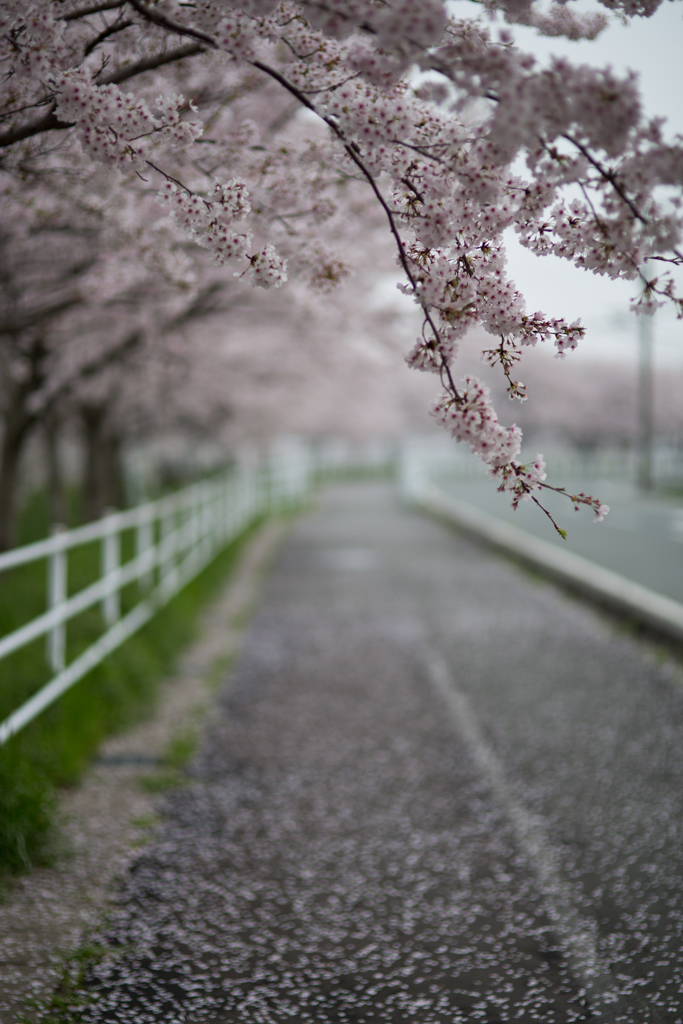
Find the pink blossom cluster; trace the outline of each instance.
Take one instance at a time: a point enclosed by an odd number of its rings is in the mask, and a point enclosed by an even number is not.
[[[568,352],[576,348],[580,338],[586,334],[579,318],[568,325],[564,320],[556,318],[546,318],[542,311],[537,311],[531,316],[523,316],[521,320],[523,328],[523,332],[520,339],[521,343],[534,345],[539,341],[552,341],[557,349],[557,356],[562,357]]]
[[[172,181],[166,181],[157,195],[158,201],[170,207],[171,217],[198,245],[210,251],[216,264],[242,261],[248,264],[242,275],[256,285],[264,288],[279,287],[287,280],[286,263],[277,253],[272,244],[268,244],[253,255],[249,254],[253,239],[252,232],[236,229],[236,225],[246,217],[251,208],[245,183],[238,180],[232,180],[224,184],[216,183],[208,196],[204,198]]]
[[[532,462],[522,464],[515,460],[510,460],[508,463],[492,467],[491,474],[498,482],[498,490],[507,493],[511,496],[512,507],[516,509],[521,501],[527,501],[532,500],[535,491],[540,490],[547,476],[545,469],[545,461],[539,453]]]
[[[607,17],[601,12],[582,14],[572,11],[567,5],[560,2],[553,2],[547,10],[540,9],[529,0],[523,2],[505,3],[507,22],[526,25],[538,29],[541,34],[552,37],[560,36],[575,40],[586,39],[591,40],[597,37],[607,24]]]
[[[256,286],[264,288],[279,287],[287,281],[286,263],[278,254],[272,244],[266,244],[263,248],[249,258],[249,266],[244,276]]]
[[[51,5],[39,2],[25,3],[20,0],[9,0],[0,11],[0,29],[12,38],[15,59],[12,68],[13,75],[26,78],[29,83],[32,77],[43,81],[48,78],[54,69],[69,64],[69,54],[65,39],[65,24]]]
[[[203,124],[186,120],[181,117],[185,101],[182,95],[159,96],[155,104],[161,116],[155,118],[145,101],[137,99],[133,93],[125,93],[115,85],[95,86],[84,70],[57,73],[53,78],[57,98],[55,113],[61,121],[75,124],[84,150],[93,160],[116,165],[124,169],[144,170],[151,144],[162,143],[178,149],[191,145],[203,132]]]
[[[489,466],[498,469],[511,463],[520,451],[522,436],[518,426],[502,427],[490,402],[490,389],[475,378],[465,377],[463,389],[458,389],[457,397],[449,393],[442,395],[434,405],[431,414],[440,425],[444,426],[455,439],[463,442]]]

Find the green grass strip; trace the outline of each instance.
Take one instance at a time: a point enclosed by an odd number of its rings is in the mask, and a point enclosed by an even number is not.
[[[105,736],[125,728],[152,713],[162,677],[167,674],[179,652],[196,636],[198,613],[231,573],[244,547],[259,526],[255,523],[239,536],[157,614],[146,625],[66,693],[58,701],[0,749],[0,879],[51,861],[59,847],[55,818],[57,790],[75,783]],[[0,635],[31,618],[45,598],[45,566],[30,565],[0,576]],[[6,659],[1,665],[0,718],[37,690],[45,673],[45,644],[42,638]],[[98,608],[90,610],[77,618],[69,633],[69,657],[86,647],[102,631]],[[83,553],[83,565],[73,567],[80,583],[94,572],[99,553],[94,549]],[[131,605],[139,598],[131,592],[129,599]]]

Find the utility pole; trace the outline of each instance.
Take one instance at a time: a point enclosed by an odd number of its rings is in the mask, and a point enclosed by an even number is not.
[[[638,317],[639,327],[639,365],[638,408],[639,419],[638,486],[644,493],[653,489],[653,377],[653,316],[642,315]]]

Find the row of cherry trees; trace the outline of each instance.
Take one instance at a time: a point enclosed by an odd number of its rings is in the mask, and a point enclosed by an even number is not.
[[[38,232],[25,265],[13,253],[11,284],[22,300],[23,321],[15,302],[2,351],[2,385],[0,399],[3,423],[0,502],[6,547],[14,541],[20,462],[31,440],[39,441],[47,460],[52,519],[67,522],[63,474],[60,470],[60,435],[79,433],[82,447],[84,512],[87,518],[99,517],[107,506],[121,506],[124,500],[121,452],[157,438],[181,437],[200,445],[208,439],[225,452],[267,442],[278,431],[309,433],[321,429],[362,437],[376,432],[397,433],[405,421],[401,417],[402,400],[416,382],[402,368],[395,335],[397,312],[383,303],[376,310],[368,299],[376,279],[369,266],[363,280],[350,282],[330,296],[296,285],[284,291],[260,294],[210,265],[194,266],[198,279],[180,291],[133,265],[140,276],[107,294],[97,287],[86,292],[94,266],[79,250],[70,254],[61,232]],[[399,325],[399,337],[406,343],[405,324]],[[123,246],[121,261],[130,256],[129,247]]]
[[[484,359],[502,373],[511,397],[523,400],[527,391],[515,374],[525,347],[546,342],[564,356],[584,335],[581,324],[526,309],[523,297],[506,275],[503,231],[514,230],[522,244],[539,256],[551,253],[593,273],[632,281],[642,313],[668,301],[683,311],[670,271],[680,265],[682,145],[666,141],[662,123],[643,116],[634,79],[556,59],[544,68],[514,46],[504,23],[531,25],[544,34],[593,39],[607,23],[605,11],[576,15],[568,3],[486,0],[478,17],[449,15],[442,0],[245,0],[241,4],[216,0],[7,0],[0,43],[4,73],[0,137],[6,308],[2,373],[6,381],[3,475],[9,480],[15,440],[64,402],[88,402],[87,396],[105,387],[124,405],[134,393],[141,418],[149,414],[147,368],[161,375],[181,326],[202,318],[213,303],[243,302],[244,286],[309,288],[325,295],[372,251],[380,216],[422,325],[407,358],[411,366],[437,375],[443,389],[432,410],[437,421],[479,455],[514,502],[537,498],[546,484],[542,459],[520,463],[520,429],[500,424],[486,388],[474,377],[458,378],[459,342],[474,326],[487,332]],[[660,0],[605,0],[602,6],[627,19],[651,15]],[[331,297],[321,311],[331,345],[340,342],[340,306]],[[254,355],[262,371],[278,376],[282,354]],[[581,495],[600,517],[598,500]],[[124,366],[134,384],[121,383]]]
[[[128,204],[112,203],[112,180],[97,171],[89,181],[78,175],[67,195],[52,191],[64,179],[37,177],[33,194],[23,187],[2,228],[2,347],[0,351],[0,404],[3,426],[0,460],[0,537],[5,548],[15,542],[19,465],[28,443],[38,435],[47,454],[52,519],[66,521],[64,486],[58,458],[60,428],[78,429],[83,442],[84,512],[88,519],[124,502],[121,452],[132,445],[171,434],[199,442],[209,437],[227,449],[263,442],[279,429],[306,433],[321,427],[359,436],[378,431],[397,432],[406,384],[396,340],[406,343],[404,323],[396,338],[396,311],[366,299],[375,290],[377,263],[392,267],[386,239],[373,208],[363,196],[348,195],[357,185],[345,181],[345,215],[351,210],[364,219],[366,244],[355,260],[356,280],[346,283],[354,219],[326,216],[325,231],[335,237],[334,257],[320,231],[316,264],[285,290],[256,291],[227,268],[215,264],[171,222],[159,217],[157,205],[144,187],[127,195]],[[283,147],[300,133],[291,109],[277,111],[278,92],[251,104],[252,113],[279,134]],[[168,248],[158,249],[161,234]]]
[[[332,170],[325,176],[310,163],[312,129],[302,131],[291,104],[276,87],[249,82],[228,92],[223,100],[230,116],[279,139],[281,162],[304,166],[315,202],[302,216],[325,219],[312,252],[302,244],[298,210],[286,232],[292,260],[299,263],[299,273],[289,289],[266,296],[231,268],[216,264],[186,231],[159,209],[156,192],[140,179],[128,190],[118,172],[73,160],[72,152],[41,152],[3,174],[5,218],[2,225],[0,396],[3,425],[0,459],[0,546],[14,542],[20,459],[31,437],[42,431],[46,442],[54,517],[64,519],[64,503],[57,458],[59,426],[78,424],[85,444],[84,473],[85,514],[90,519],[124,500],[120,453],[126,444],[177,430],[196,438],[228,432],[233,443],[266,439],[276,428],[308,429],[317,418],[309,396],[340,406],[345,389],[346,421],[364,419],[359,400],[348,402],[351,371],[378,383],[376,359],[360,356],[347,342],[369,331],[361,313],[363,292],[372,284],[372,257],[391,265],[376,214],[356,185]],[[360,259],[362,278],[355,304],[337,287],[349,273],[348,254],[355,216],[364,220],[367,241]],[[374,402],[367,382],[350,392],[388,424],[395,410]],[[374,347],[391,345],[386,317],[374,326]],[[343,214],[337,214],[328,194],[344,193]],[[301,415],[302,403],[308,403],[308,415]]]

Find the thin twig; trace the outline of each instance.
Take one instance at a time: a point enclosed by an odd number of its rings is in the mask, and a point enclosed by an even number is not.
[[[218,49],[218,45],[212,37],[198,30],[176,23],[155,9],[151,8],[137,0],[126,0],[142,17],[154,24],[171,32],[195,39],[214,49]]]
[[[557,533],[566,541],[566,531],[559,527],[549,510],[544,507],[534,495],[527,491],[530,495],[531,499],[541,510],[548,518],[551,522]]]

